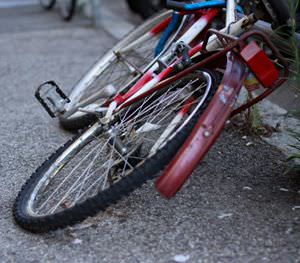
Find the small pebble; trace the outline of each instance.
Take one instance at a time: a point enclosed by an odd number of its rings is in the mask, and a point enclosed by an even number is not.
[[[72,244],[77,245],[82,244],[82,240],[77,238],[78,239],[73,240],[72,243]]]
[[[245,145],[248,147],[253,145],[253,142],[249,142]]]
[[[291,209],[294,210],[300,209],[300,206],[295,206]]]
[[[280,188],[279,190],[283,192],[289,192],[289,190],[285,188]]]
[[[243,136],[242,139],[245,140],[247,139],[247,136]]]
[[[177,255],[175,256],[174,257],[174,261],[179,263],[183,263],[189,260],[190,258],[190,256],[188,255]]]
[[[72,230],[82,230],[88,228],[90,228],[94,225],[90,223],[87,224],[80,224],[74,227],[71,227]]]
[[[243,187],[243,190],[252,190],[252,188],[247,186]]]
[[[234,214],[230,213],[225,214],[227,213],[225,213],[218,216],[219,219],[223,219],[229,217],[230,217]]]

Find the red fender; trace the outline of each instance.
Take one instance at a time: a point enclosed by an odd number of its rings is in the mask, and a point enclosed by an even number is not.
[[[222,83],[219,87],[217,92],[207,109],[201,117],[190,135],[170,164],[168,166],[162,175],[156,182],[156,187],[160,194],[166,198],[171,198],[177,193],[196,167],[213,145],[219,136],[226,122],[230,116],[239,93],[243,85],[245,78],[247,75],[246,65],[237,56],[229,52],[228,57],[227,66]]]

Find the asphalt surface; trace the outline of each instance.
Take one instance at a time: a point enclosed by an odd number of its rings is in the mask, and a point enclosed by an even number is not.
[[[71,24],[63,24],[56,13],[43,13],[38,6],[13,10],[0,10],[0,74],[1,78],[0,101],[0,262],[7,262],[146,262],[300,262],[300,246],[299,242],[300,224],[300,178],[294,175],[285,175],[285,157],[278,150],[256,138],[247,136],[232,124],[227,127],[219,141],[179,194],[171,201],[164,200],[155,191],[151,183],[134,193],[128,198],[94,218],[72,228],[43,235],[33,235],[23,231],[14,224],[11,209],[15,198],[22,185],[34,170],[57,148],[72,136],[60,129],[56,121],[49,119],[33,97],[34,90],[42,81],[54,79],[67,90],[102,53],[115,42],[111,35],[100,29],[96,31],[89,27],[89,21],[78,18]]]

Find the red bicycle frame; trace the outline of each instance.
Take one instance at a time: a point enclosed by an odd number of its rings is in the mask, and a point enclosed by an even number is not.
[[[262,94],[255,99],[234,110],[235,103],[246,78],[249,73],[247,66],[248,61],[244,61],[240,53],[247,44],[247,40],[251,37],[258,36],[265,41],[284,67],[284,77],[288,76],[288,72],[286,63],[277,50],[262,33],[254,31],[245,34],[240,39],[220,32],[215,30],[208,30],[205,41],[193,47],[189,52],[189,56],[191,57],[200,51],[205,53],[208,42],[209,36],[212,32],[217,36],[219,41],[224,47],[222,50],[208,57],[168,79],[166,78],[174,72],[176,65],[181,62],[182,58],[178,58],[169,66],[157,75],[150,70],[144,74],[130,90],[123,95],[119,94],[112,100],[115,108],[121,109],[128,106],[133,103],[142,99],[154,92],[198,69],[202,68],[210,63],[223,59],[227,55],[227,65],[223,80],[217,92],[209,106],[203,115],[199,120],[193,131],[173,160],[169,165],[161,177],[157,180],[156,185],[159,192],[166,198],[170,198],[176,194],[190,175],[218,138],[227,120],[233,115],[253,105],[267,96],[283,83],[284,79],[278,80]],[[199,19],[205,19],[207,25],[212,21],[219,11],[218,9],[211,9]]]
[[[107,102],[106,105],[107,105],[114,101],[117,106],[121,105],[120,109],[125,107],[137,100],[139,100],[147,96],[150,93],[147,93],[147,86],[153,86],[153,87],[161,81],[165,79],[173,73],[176,65],[181,62],[182,58],[181,57],[176,59],[173,63],[157,75],[151,70],[145,73],[130,90],[123,95],[119,94],[115,96],[112,101]],[[206,12],[200,11],[196,14],[203,14],[199,19],[205,20],[205,27],[210,24],[218,14],[221,9],[211,9]],[[202,50],[202,42],[192,48],[189,52],[190,58],[198,52]],[[160,32],[166,25],[166,21],[164,21],[158,26],[150,31],[154,34]],[[150,92],[154,92],[152,87]],[[155,87],[154,90],[158,90]],[[144,89],[146,92],[143,92]],[[182,15],[186,13],[184,12]]]

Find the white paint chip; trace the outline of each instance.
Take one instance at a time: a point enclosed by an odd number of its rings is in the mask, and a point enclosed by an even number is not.
[[[289,190],[285,188],[280,188],[279,190],[283,192],[289,192]]]
[[[188,261],[190,258],[190,256],[188,255],[183,255],[182,254],[174,256],[174,261],[179,263],[183,263]]]
[[[234,216],[233,215],[232,213],[224,213],[218,216],[219,219],[224,219],[230,217]]]
[[[82,244],[82,240],[77,238],[78,239],[74,239],[72,242],[72,244],[77,245],[78,245]]]

